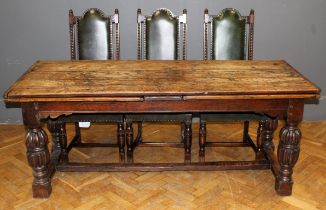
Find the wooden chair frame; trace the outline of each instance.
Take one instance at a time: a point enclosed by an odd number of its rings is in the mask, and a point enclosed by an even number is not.
[[[259,149],[253,142],[249,134],[249,120],[259,120],[259,126],[261,127],[266,123],[267,117],[259,114],[260,113],[233,113],[227,114],[223,113],[222,115],[212,113],[213,117],[203,117],[204,115],[200,115],[199,142],[199,159],[201,162],[205,161],[205,147],[251,147],[256,154],[256,159],[261,158],[259,154]],[[212,22],[213,18],[222,16],[226,11],[231,11],[237,14],[241,18],[238,20],[245,20],[246,25],[245,40],[245,52],[247,52],[244,57],[248,60],[253,60],[253,49],[254,27],[254,18],[255,20],[254,10],[251,10],[249,16],[241,16],[238,10],[231,8],[226,8],[217,15],[208,15],[208,9],[205,9],[204,14],[204,24],[203,55],[204,60],[213,59],[213,42],[211,41],[213,38],[213,29]],[[206,127],[206,121],[240,121],[244,122],[244,126],[243,133],[242,142],[231,142],[227,141],[217,142],[210,142],[206,140],[206,136],[207,132]],[[259,141],[260,134],[258,134],[257,141]],[[209,42],[209,33],[210,35],[210,45]]]
[[[54,120],[48,120],[48,127],[54,137],[59,136],[60,132],[60,128],[57,128],[57,124],[61,125],[60,124],[68,122],[75,122],[75,134],[72,140],[68,146],[64,145],[66,149],[65,161],[68,161],[68,154],[73,147],[119,147],[119,161],[124,163],[125,159],[125,142],[124,123],[124,119],[122,114],[74,114],[72,115],[60,117]],[[86,10],[82,16],[75,16],[72,9],[69,10],[69,24],[70,46],[70,52],[71,60],[79,60],[79,55],[78,26],[78,21],[84,18],[86,13],[96,11],[103,17],[107,20],[110,29],[109,36],[109,46],[108,51],[109,59],[120,59],[120,43],[119,14],[118,9],[115,9],[114,15],[108,16],[105,15],[104,12],[96,8],[91,8]],[[81,131],[79,126],[79,122],[90,122],[117,123],[117,143],[86,143],[82,142]]]
[[[133,162],[133,153],[134,149],[138,146],[149,147],[162,147],[166,146],[170,147],[183,148],[185,149],[185,162],[190,162],[191,156],[191,129],[192,115],[188,113],[176,114],[148,114],[133,114],[125,115],[126,127],[127,158],[129,162]],[[148,60],[148,55],[146,51],[147,46],[146,37],[146,20],[151,18],[156,12],[163,12],[167,13],[169,17],[178,21],[177,30],[177,59],[180,60],[180,59],[185,60],[186,58],[186,37],[187,27],[186,16],[187,12],[184,8],[182,15],[178,16],[173,15],[171,11],[165,8],[161,8],[154,10],[151,16],[143,16],[140,9],[137,10],[137,56],[138,60]],[[151,122],[176,122],[181,123],[181,142],[151,142],[149,141],[143,142],[142,135],[142,121]],[[138,131],[137,135],[135,139],[128,134],[133,132],[130,131],[132,122],[138,122]],[[165,98],[160,98],[163,100],[169,100],[171,99]],[[180,50],[180,39],[182,46]],[[156,99],[150,99],[146,98],[149,100],[158,100]]]

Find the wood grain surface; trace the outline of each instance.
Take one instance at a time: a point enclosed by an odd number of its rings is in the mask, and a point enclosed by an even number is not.
[[[5,101],[19,102],[26,101],[60,101],[83,100],[88,97],[92,100],[126,100],[121,98],[128,97],[132,100],[138,100],[137,97],[152,96],[185,96],[184,100],[199,96],[238,97],[258,96],[271,97],[279,95],[285,98],[304,98],[319,97],[320,89],[308,80],[292,67],[284,61],[133,61],[38,61],[14,84],[4,94]]]

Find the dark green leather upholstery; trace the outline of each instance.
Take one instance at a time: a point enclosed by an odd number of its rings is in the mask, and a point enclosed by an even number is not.
[[[78,20],[78,42],[79,60],[105,60],[109,59],[109,32],[110,28],[106,17],[99,11],[94,9],[89,9],[84,15],[84,17]]]
[[[246,20],[240,16],[240,15],[236,10],[230,9],[224,9],[220,15],[213,17],[212,22],[212,60],[241,60],[245,59],[245,47],[246,37],[245,33],[246,27]]]
[[[146,18],[146,39],[147,43],[146,48],[146,58],[152,60],[177,60],[177,44],[178,36],[177,32],[178,28],[178,21],[176,17],[175,17],[166,10],[158,10],[151,16]]]

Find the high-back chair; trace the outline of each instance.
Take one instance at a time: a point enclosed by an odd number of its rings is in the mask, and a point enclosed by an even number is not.
[[[137,44],[138,42],[137,51],[137,56],[139,60],[186,60],[186,40],[187,28],[186,17],[187,13],[185,9],[183,10],[183,14],[179,16],[174,16],[170,10],[163,8],[161,8],[154,11],[151,16],[143,16],[140,9],[138,9],[137,14]]]
[[[119,18],[119,14],[118,9],[115,9],[115,14],[111,16],[107,16],[100,10],[96,8],[91,8],[84,12],[83,16],[74,16],[73,11],[69,9],[69,22],[70,44],[71,60],[109,60],[113,59],[120,60],[120,41]]]
[[[102,11],[96,8],[92,8],[87,10],[86,10],[82,16],[75,16],[72,10],[69,10],[69,23],[70,45],[71,60],[101,60],[120,59],[119,19],[119,14],[117,8],[113,16],[106,16]],[[119,158],[120,162],[124,162],[125,154],[125,149],[124,126],[123,115],[119,114],[74,114],[57,119],[66,122],[75,122],[75,135],[67,148],[67,154],[74,147],[119,147]],[[81,132],[79,124],[81,122],[94,122],[117,123],[117,143],[84,143],[87,142],[94,142],[89,140],[82,140]]]
[[[242,16],[237,10],[230,8],[226,8],[217,15],[209,15],[207,8],[204,13],[204,40],[203,59],[206,60],[210,59],[215,60],[253,60],[253,48],[254,26],[254,10],[251,10],[249,16]],[[253,148],[256,153],[258,149],[253,142],[248,132],[249,128],[249,120],[264,120],[267,118],[257,113],[245,113],[247,114],[237,113],[222,114],[216,113],[205,113],[200,115],[199,142],[199,153],[200,161],[205,161],[205,147],[212,147],[216,146],[227,147],[232,146],[236,147],[241,146],[248,146]],[[241,142],[231,142],[227,141],[219,142],[208,142],[206,139],[206,122],[210,121],[216,122],[231,121],[244,121],[243,137]]]
[[[187,30],[186,17],[186,10],[183,10],[183,14],[179,16],[173,15],[171,11],[164,8],[155,10],[150,16],[143,16],[140,9],[138,9],[137,14],[137,37],[138,45],[137,56],[139,60],[173,60],[186,59],[186,34]],[[136,146],[162,146],[183,147],[185,151],[185,162],[190,162],[191,150],[191,127],[192,115],[187,113],[173,114],[151,114],[144,113],[140,114],[131,114],[125,115],[126,126],[127,157],[129,162],[133,162],[133,152]],[[181,142],[152,142],[148,141],[144,142],[142,136],[142,122],[177,122],[181,124]],[[135,139],[133,137],[132,122],[138,122],[138,133]]]
[[[205,9],[204,14],[204,60],[212,59],[213,60],[253,60],[253,48],[254,26],[254,10],[251,10],[249,16],[243,16],[236,10],[232,8],[226,8],[218,15],[208,15],[208,9]],[[209,43],[209,38],[210,40],[210,46]]]

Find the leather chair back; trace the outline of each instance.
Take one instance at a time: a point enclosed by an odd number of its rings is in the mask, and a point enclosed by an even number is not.
[[[138,59],[159,60],[176,60],[181,58],[184,59],[186,58],[186,47],[185,43],[186,37],[186,10],[183,11],[183,15],[179,16],[174,16],[171,11],[167,9],[162,8],[154,11],[151,16],[143,16],[140,9],[137,10],[138,16],[138,26],[137,30],[138,40]],[[182,45],[182,54],[180,57],[180,45]],[[181,38],[183,41],[180,43]]]
[[[86,11],[82,17],[74,16],[72,10],[69,11],[70,29],[71,55],[71,59],[88,60],[103,60],[114,59],[119,59],[120,55],[120,50],[119,43],[120,45],[119,32],[119,16],[117,8],[113,16],[107,16],[100,10],[95,8],[91,8]],[[113,56],[113,44],[114,46],[115,56]],[[113,35],[116,35],[114,40]],[[115,28],[112,27],[115,25]]]
[[[210,59],[217,60],[239,60],[252,59],[253,55],[253,36],[254,12],[252,9],[249,16],[241,16],[237,10],[230,8],[228,8],[223,10],[220,14],[215,16],[211,15],[208,15],[208,9],[205,10],[204,34],[204,59],[208,59],[208,24],[210,24],[211,39],[210,46]],[[248,30],[249,38],[247,44],[247,24],[249,25]]]

